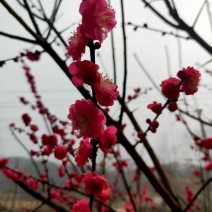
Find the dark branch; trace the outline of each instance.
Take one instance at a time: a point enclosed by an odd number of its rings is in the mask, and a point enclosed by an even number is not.
[[[198,13],[192,26],[194,29],[194,27],[196,24],[199,18],[204,7],[206,3],[206,0],[205,0],[202,5]]]
[[[67,208],[53,200],[49,198],[43,194],[33,189],[32,189],[29,187],[23,182],[14,180],[14,182],[18,185],[28,193],[37,199],[48,205],[54,209],[55,209],[61,212],[68,212],[71,210]]]
[[[19,40],[25,42],[31,43],[34,44],[38,44],[37,41],[22,37],[10,34],[0,31],[0,35],[13,39]]]
[[[121,5],[121,9],[122,23],[123,42],[124,52],[123,51],[124,57],[123,55],[124,63],[124,71],[123,88],[122,97],[121,106],[121,110],[119,118],[119,123],[121,126],[124,112],[125,98],[126,94],[127,78],[127,46],[126,37],[125,22],[124,5],[123,0],[120,1]]]
[[[212,182],[212,177],[208,179],[197,192],[190,202],[188,204],[183,211],[184,212],[185,212],[191,207],[193,203],[204,189]]]
[[[26,11],[27,10],[31,20],[35,29],[39,36],[41,36],[41,33],[39,28],[35,20],[31,10],[28,4],[27,0],[24,0],[24,3],[26,7]]]
[[[140,0],[142,1],[146,4],[144,5],[147,6],[158,16],[166,23],[171,26],[178,29],[179,27],[180,26],[176,25],[168,20],[154,8],[145,0]]]

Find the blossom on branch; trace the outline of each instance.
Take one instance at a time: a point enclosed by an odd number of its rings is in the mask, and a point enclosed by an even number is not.
[[[84,200],[80,200],[78,201],[74,204],[72,209],[71,212],[90,212],[89,203],[88,205],[88,200],[82,199]]]
[[[113,9],[109,7],[106,0],[86,0],[81,3],[79,11],[82,16],[82,25],[85,31],[85,33],[86,37],[91,39],[94,40],[98,40],[101,44],[105,38],[106,38],[108,33],[116,26],[115,13]]]
[[[62,145],[58,146],[57,145],[54,151],[55,158],[59,159],[57,160],[62,160],[66,157],[67,153],[67,147],[66,147]]]
[[[33,61],[39,61],[40,59],[40,52],[36,50],[34,53],[30,51],[26,51],[26,56],[28,60]]]
[[[173,112],[177,110],[178,108],[178,106],[176,102],[170,102],[168,105],[168,110],[171,112]]]
[[[77,131],[78,133],[78,137],[91,138],[95,138],[99,136],[104,130],[104,126],[106,122],[106,118],[101,110],[98,109],[95,105],[90,99],[86,100],[81,99],[83,100],[78,100],[73,104],[70,106],[69,111],[68,117],[72,122],[73,131]]]
[[[0,159],[0,169],[4,168],[4,166],[8,165],[9,161],[8,158],[4,158]]]
[[[169,99],[178,99],[179,97],[180,90],[179,86],[180,84],[180,80],[176,78],[170,77],[169,79],[162,81],[161,85],[159,86],[161,86],[161,90],[164,96]]]
[[[118,86],[116,84],[112,83],[112,80],[106,77],[102,77],[102,75],[99,75],[99,79],[98,80],[95,84],[94,86],[96,97],[96,98],[98,102],[101,106],[107,106],[105,107],[111,106],[113,105],[115,100],[117,100],[117,99],[119,92],[117,90]]]
[[[192,67],[183,68],[183,69],[177,73],[177,75],[182,81],[181,91],[184,92],[185,92],[186,95],[192,95],[198,91],[198,87],[200,80],[201,75],[199,71],[196,70]]]
[[[208,138],[205,138],[200,145],[202,146],[200,147],[207,149],[208,150],[212,149],[212,137]]]
[[[30,118],[29,114],[25,113],[22,115],[22,119],[25,125],[28,126],[29,126],[29,125],[31,122],[31,116]]]
[[[108,199],[109,200],[111,193],[111,188],[110,188],[108,183],[106,179],[102,176],[97,175],[94,171],[93,173],[88,173],[83,176],[82,181],[83,182],[85,183],[85,193],[89,195],[92,195],[98,198],[103,202],[105,203]]]
[[[65,175],[65,171],[63,165],[60,165],[58,168],[58,174],[60,177],[64,177]]]
[[[100,75],[98,71],[99,67],[98,65],[93,63],[93,62],[86,60],[84,61],[74,62],[70,64],[69,68],[69,72],[72,76],[72,83],[76,86],[82,86],[84,82],[85,83],[91,86],[93,86],[96,82],[98,80],[99,76]]]
[[[161,103],[157,103],[156,101],[153,101],[153,103],[148,105],[147,108],[153,111],[154,113],[159,114],[160,114],[162,110],[162,106]]]
[[[88,163],[88,159],[91,154],[92,150],[92,146],[89,141],[89,139],[85,139],[80,141],[80,145],[77,150],[75,156],[76,154],[75,161],[77,162],[77,166],[82,167],[84,166],[87,161]]]
[[[43,145],[46,146],[51,146],[52,148],[56,146],[58,141],[57,136],[55,134],[49,135],[43,134],[41,138],[43,140],[41,140]]]
[[[102,152],[107,153],[109,148],[110,148],[115,145],[116,141],[117,141],[117,137],[115,135],[117,132],[117,130],[115,126],[109,126],[103,133],[99,138],[100,142],[99,141],[99,146],[102,151]]]
[[[69,38],[68,42],[68,46],[66,48],[68,52],[67,53],[68,55],[72,57],[73,61],[74,60],[80,61],[81,59],[82,54],[85,53],[86,44],[88,39],[86,38],[84,30],[81,24],[77,28],[76,32],[72,33],[74,34]]]

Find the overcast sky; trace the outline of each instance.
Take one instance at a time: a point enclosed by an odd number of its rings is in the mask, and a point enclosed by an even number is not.
[[[127,94],[133,94],[133,88],[140,87],[143,89],[153,87],[151,83],[140,68],[135,60],[133,54],[136,53],[150,74],[158,85],[168,77],[167,64],[165,49],[167,47],[169,52],[171,71],[174,76],[181,67],[193,66],[197,63],[202,64],[210,59],[210,55],[197,44],[194,42],[180,39],[180,43],[182,48],[182,66],[180,67],[178,53],[178,42],[174,36],[162,36],[158,33],[143,29],[138,29],[135,32],[131,26],[127,26],[128,56],[128,73]],[[23,113],[31,111],[21,105],[18,100],[18,96],[25,96],[30,99],[33,99],[20,64],[16,64],[13,62],[8,62],[0,71],[0,140],[1,144],[0,149],[1,156],[22,155],[25,153],[11,135],[8,128],[9,123],[14,122],[22,126],[20,120]],[[42,53],[41,60],[37,63],[27,62],[36,78],[38,89],[42,95],[44,102],[50,109],[54,113],[59,117],[66,120],[69,106],[77,99],[81,98],[74,87],[48,55]],[[174,116],[166,110],[163,115],[159,120],[160,124],[159,130],[157,134],[148,136],[154,149],[163,161],[179,160],[184,162],[186,158],[193,158],[189,146],[192,142],[182,124],[176,122]],[[176,33],[175,30],[167,26],[152,13],[140,0],[124,1],[125,5],[126,21],[141,25],[145,23],[150,27]],[[137,100],[129,105],[131,109],[139,108],[135,113],[144,130],[147,126],[145,123],[146,118],[153,118],[154,115],[146,109],[146,106],[154,101],[160,101],[164,104],[164,100],[157,91],[153,90],[147,95],[142,96]],[[117,58],[118,82],[119,87],[121,90],[123,71],[121,21],[120,10],[120,3],[116,0],[111,0],[112,5],[116,11],[117,19],[117,25],[114,31],[115,39],[115,49]],[[79,0],[64,0],[59,13],[60,18],[57,22],[56,26],[61,30],[67,26],[80,20],[80,15],[78,14]],[[32,48],[34,46],[13,40],[0,36],[0,60],[2,60],[16,56],[21,51]],[[30,37],[25,31],[5,9],[0,3],[0,27],[1,31],[24,36]],[[187,23],[192,24],[204,0],[177,0],[176,3],[180,13]],[[99,52],[103,63],[97,57],[97,62],[101,68],[101,72],[105,72],[112,77],[112,64],[111,55],[110,36],[108,36]],[[211,43],[211,32],[206,9],[205,8],[197,23],[195,28],[207,41]],[[195,96],[198,101],[198,107],[204,109],[207,114],[211,114],[211,101],[212,94],[203,88],[199,88],[200,92]],[[13,7],[24,19],[28,24],[30,22],[29,18],[17,4],[14,0],[8,1]],[[159,8],[162,13],[168,16],[168,12],[161,1],[157,1],[152,4]],[[202,84],[211,85],[211,78],[202,72]],[[44,1],[44,7],[48,13],[52,7],[53,1]],[[63,34],[65,41],[75,29],[76,24]],[[199,124],[192,122],[191,124],[196,131],[199,132]],[[58,47],[58,51],[61,55],[64,54],[64,49]],[[40,123],[39,117],[33,115],[35,122]],[[83,59],[89,59],[89,55],[86,53]],[[131,135],[130,128],[127,128],[128,135]],[[188,99],[194,105],[192,97]],[[211,129],[207,134],[212,136]],[[160,154],[161,150],[168,154]],[[206,68],[211,69],[210,63]],[[114,116],[118,115],[115,109]],[[42,24],[41,29],[46,29]],[[185,36],[185,33],[177,32]]]

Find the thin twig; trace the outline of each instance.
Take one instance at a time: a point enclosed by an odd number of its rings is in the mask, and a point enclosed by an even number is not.
[[[192,199],[188,204],[183,211],[184,212],[185,212],[191,207],[193,203],[197,198],[200,194],[208,185],[209,184],[212,182],[212,177],[208,179],[197,192]]]
[[[15,35],[14,35],[0,31],[0,35],[13,39],[14,39],[26,42],[34,44],[38,44],[37,41],[22,37]]]
[[[31,161],[34,166],[36,171],[37,171],[38,176],[42,175],[41,174],[40,170],[39,169],[37,164],[34,159],[31,155],[29,151],[26,147],[21,141],[14,131],[12,127],[10,127],[11,133],[19,144],[20,144],[27,153],[29,156]]]
[[[149,4],[151,3],[149,3],[145,0],[140,0],[144,2],[145,6],[149,7],[152,11],[166,23],[171,26],[175,28],[178,28],[179,26],[174,24],[174,23],[171,22],[167,19],[153,7]]]
[[[140,0],[142,1],[161,19],[167,23],[169,25],[177,29],[183,30],[187,32],[191,38],[192,37],[198,43],[211,55],[212,53],[212,47],[201,37],[200,36],[197,32],[184,21],[179,16],[177,12],[178,11],[173,10],[173,9],[171,6],[169,1],[168,0],[164,0],[168,8],[170,13],[174,19],[178,24],[178,25],[173,24],[165,19],[161,14],[150,5],[149,4],[146,0]]]
[[[179,38],[177,38],[178,53],[179,69],[180,71],[183,66],[182,55],[182,49],[181,42]]]
[[[212,17],[210,8],[210,4],[208,0],[206,0],[206,6],[209,20],[211,31],[211,37],[212,35]],[[212,40],[211,41],[212,43]]]
[[[27,10],[31,20],[38,35],[41,36],[41,33],[36,21],[35,20],[35,19],[29,6],[27,0],[24,0],[24,3],[26,7],[26,11]]]
[[[116,65],[115,50],[114,38],[113,29],[111,32],[111,41],[112,55],[113,68],[114,82],[116,85],[117,81],[117,74]],[[110,0],[108,1],[109,3],[110,6]]]
[[[167,69],[169,77],[173,76],[172,75],[170,62],[170,58],[169,49],[167,45],[165,47],[166,58],[167,64]]]
[[[130,186],[128,185],[126,177],[122,167],[121,166],[120,161],[117,156],[113,149],[112,150],[113,154],[117,162],[119,170],[121,174],[124,185],[126,189],[127,193],[128,194],[134,210],[134,212],[137,212],[136,205],[133,197],[130,190]]]
[[[127,78],[127,45],[126,38],[125,21],[124,4],[123,0],[120,1],[121,7],[122,24],[123,43],[123,46],[124,50],[123,54],[125,55],[123,56],[124,62],[124,72],[123,85],[122,96],[121,109],[119,119],[119,124],[121,125],[123,117],[124,111],[124,107],[126,94]]]
[[[200,16],[205,5],[207,1],[208,0],[205,0],[202,5],[196,17],[192,26],[192,28],[194,28]]]
[[[44,205],[45,205],[43,201],[42,203],[41,203],[35,208],[30,212],[36,212]]]
[[[140,68],[142,69],[148,78],[154,86],[159,93],[161,93],[161,92],[158,86],[152,78],[149,73],[141,62],[136,53],[133,54],[133,55]]]
[[[191,37],[187,36],[183,36],[173,33],[172,31],[170,32],[158,29],[151,27],[149,27],[149,26],[145,24],[143,25],[138,25],[131,23],[133,22],[129,22],[125,25],[133,26],[135,31],[136,30],[139,28],[142,29],[150,30],[148,31],[158,32],[162,34],[162,36],[168,35],[183,39],[188,40],[192,39]]]

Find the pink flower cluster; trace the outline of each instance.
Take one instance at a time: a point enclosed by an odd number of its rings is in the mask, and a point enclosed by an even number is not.
[[[26,51],[26,56],[28,60],[33,61],[39,61],[40,59],[40,52],[36,50],[34,53],[30,51]]]
[[[110,7],[108,5],[106,0],[85,0],[80,4],[80,8],[79,11],[82,16],[82,23],[78,26],[76,31],[69,39],[67,48],[68,52],[68,56],[69,54],[73,59],[74,60],[80,61],[81,59],[82,54],[85,53],[85,48],[88,41],[88,39],[94,40],[98,40],[101,44],[105,38],[106,38],[108,33],[116,26],[115,13],[115,11]]]
[[[70,74],[72,75],[72,81],[75,86],[80,86],[84,83],[94,87],[96,98],[98,102],[101,106],[107,106],[105,107],[111,106],[113,105],[115,100],[117,100],[118,94],[117,88],[118,86],[112,82],[109,78],[105,77],[104,77],[98,72],[99,66],[90,61],[86,60],[84,61],[74,62],[70,64],[69,69]]]
[[[109,199],[111,194],[111,189],[106,179],[102,176],[97,175],[94,171],[93,173],[89,173],[84,175],[81,181],[85,183],[85,190],[86,194],[95,196],[95,197],[99,198],[102,202],[106,203]]]
[[[99,41],[92,47],[89,45],[90,48],[99,48],[109,32],[116,26],[115,11],[110,7],[108,5],[106,0],[83,0],[80,5],[79,11],[82,16],[82,23],[78,26],[76,31],[69,39],[67,48],[69,57],[70,55],[74,60],[69,67],[69,72],[72,77],[72,83],[76,86],[81,86],[85,83],[93,89],[95,96],[95,103],[91,100],[78,100],[70,106],[69,110],[68,119],[71,121],[73,132],[77,132],[78,138],[83,138],[80,142],[79,146],[75,152],[75,161],[79,167],[83,167],[92,157],[92,151],[94,151],[94,145],[100,148],[100,150],[106,154],[113,145],[115,145],[117,139],[116,136],[117,130],[115,126],[109,126],[105,130],[106,118],[103,112],[98,108],[98,104],[107,107],[113,105],[118,96],[117,85],[113,83],[109,78],[103,76],[99,71],[99,66],[93,62],[87,60],[81,61],[82,54],[85,53],[85,49],[87,44],[93,43],[94,40]],[[110,198],[111,190],[106,179],[102,176],[97,175],[94,171],[83,176],[81,182],[85,182],[85,191],[88,195],[92,195],[104,202],[105,202]],[[83,211],[90,211],[87,201],[83,200],[84,201],[78,201],[73,207],[73,212],[83,208]],[[54,152],[56,158],[63,159],[66,155],[66,150],[59,145]],[[59,171],[61,177],[64,173],[61,167]],[[68,188],[70,187],[72,182],[66,182]]]
[[[89,138],[97,138],[99,141],[99,146],[101,150],[106,154],[110,148],[115,144],[117,139],[115,135],[117,131],[116,126],[110,126],[106,129],[103,128],[106,123],[106,118],[101,110],[96,107],[94,103],[90,100],[86,100],[82,99],[83,100],[78,100],[70,106],[68,118],[72,121],[72,126],[74,131],[78,132],[78,137],[83,137],[84,139],[80,141],[80,145],[77,150],[75,155],[76,155],[75,161],[76,161],[78,166],[80,167],[84,166],[88,159],[91,154],[92,148],[90,143]]]
[[[81,211],[86,212],[90,212],[89,203],[88,205],[88,200],[82,199],[84,200],[80,200],[75,203],[71,211],[69,212],[83,212]]]
[[[73,130],[78,132],[78,137],[91,138],[95,138],[99,136],[104,130],[104,126],[106,122],[106,119],[102,111],[97,108],[94,103],[90,100],[86,100],[82,99],[83,100],[77,100],[74,105],[73,103],[71,106],[70,105],[68,118],[72,121],[72,124]]]
[[[81,181],[85,183],[85,193],[89,195],[93,195],[96,199],[97,198],[104,203],[105,203],[109,200],[111,193],[111,189],[106,179],[102,176],[98,175],[94,172],[92,173],[90,173],[84,174]],[[88,200],[84,199],[78,201],[74,204],[72,209],[71,212],[82,212],[80,211],[86,212],[90,212],[90,210]]]
[[[200,80],[201,75],[199,71],[194,69],[193,67],[186,67],[188,68],[184,68],[177,73],[178,78],[172,77],[169,78],[163,81],[162,82],[160,86],[161,86],[161,91],[164,96],[168,99],[169,99],[169,103],[167,107],[171,113],[178,109],[177,101],[180,95],[180,92],[184,92],[186,96],[187,95],[192,95],[198,91],[198,88]],[[154,101],[153,103],[148,105],[147,108],[151,110],[158,115],[162,112],[162,107],[161,103],[158,103]]]
[[[172,77],[162,82],[160,86],[161,86],[162,92],[165,97],[172,100],[177,100],[179,97],[180,92],[184,92],[187,95],[192,95],[197,92],[199,83],[200,81],[201,74],[196,70],[192,67],[186,67],[188,68],[184,68],[177,73],[177,75],[180,79]]]

